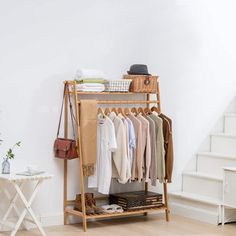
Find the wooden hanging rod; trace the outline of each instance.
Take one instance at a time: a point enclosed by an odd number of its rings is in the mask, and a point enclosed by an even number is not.
[[[135,100],[134,101],[132,100],[125,101],[121,100],[122,101],[116,100],[113,101],[109,100],[101,100],[96,102],[99,104],[152,104],[152,103],[154,104],[159,103],[159,102],[155,100],[155,102],[153,99],[153,101]],[[81,103],[79,102],[78,102],[79,104]]]

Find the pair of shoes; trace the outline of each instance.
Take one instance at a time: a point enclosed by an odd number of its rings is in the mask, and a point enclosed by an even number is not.
[[[85,194],[86,197],[87,198],[90,205],[93,209],[95,214],[103,213],[103,209],[101,208],[96,206],[96,201],[94,197],[93,193],[89,193]]]
[[[95,201],[93,193],[85,193],[85,200],[86,214],[89,214],[102,213],[103,211],[104,210],[96,206],[96,201]],[[77,194],[76,197],[75,202],[74,209],[79,211],[82,212],[82,205],[81,194]]]
[[[110,205],[106,205],[102,206],[103,212],[110,213],[117,213],[115,212],[122,213],[124,211],[122,207],[116,204],[112,204]]]

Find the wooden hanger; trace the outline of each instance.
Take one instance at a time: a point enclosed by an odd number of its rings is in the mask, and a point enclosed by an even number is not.
[[[150,108],[146,107],[145,109],[144,107],[144,113],[147,114],[151,114],[151,112]]]
[[[103,112],[107,115],[111,113],[110,109],[108,107],[104,109],[106,110]]]
[[[159,115],[159,109],[156,107],[154,105],[151,109],[151,111],[154,111],[158,113]]]
[[[134,108],[131,108],[131,112],[135,114],[136,116],[138,113],[138,111],[136,107],[132,107]]]
[[[107,117],[106,116],[102,108],[99,107],[98,110],[98,114],[102,114],[103,118]]]
[[[120,113],[123,117],[127,117],[126,116],[122,108],[118,108],[118,115]]]
[[[143,109],[144,108],[140,107],[138,109],[138,114],[142,113],[140,114],[144,115],[145,114]]]
[[[117,111],[115,107],[114,107],[110,110],[113,112],[117,115]]]
[[[125,109],[124,107],[124,111],[125,115],[129,115],[130,113],[130,109],[126,107]]]

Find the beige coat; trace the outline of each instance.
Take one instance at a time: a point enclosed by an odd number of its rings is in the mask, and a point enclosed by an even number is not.
[[[132,168],[131,173],[131,179],[134,180],[140,175],[142,174],[142,166],[137,164],[142,162],[142,158],[143,158],[141,151],[143,145],[142,144],[142,123],[132,114],[131,114],[127,116],[130,119],[133,124],[135,133],[136,143],[136,149],[134,149],[133,158]]]
[[[150,138],[149,123],[141,114],[137,115],[137,120],[138,118],[140,122],[141,120],[142,128],[142,143],[141,150],[142,158],[140,162],[137,162],[137,165],[142,167],[142,173],[138,173],[138,181],[141,181],[143,177],[143,173],[145,172],[145,180],[148,181],[149,177],[150,168],[151,160],[151,149]]]
[[[115,152],[113,152],[113,170],[112,177],[117,178],[120,183],[127,183],[128,180],[127,175],[128,160],[127,151],[127,139],[126,128],[124,123],[120,117],[118,116],[113,112],[111,112],[109,116],[113,123],[115,128],[116,139],[117,143],[117,148]]]
[[[149,117],[154,120],[156,129],[156,151],[157,149],[156,156],[156,166],[155,166],[157,174],[157,177],[161,183],[164,181],[165,177],[165,156],[164,143],[163,132],[163,128],[162,119],[156,114],[151,114]]]
[[[149,123],[150,133],[151,152],[151,161],[150,170],[150,174],[149,174],[152,186],[156,186],[157,178],[157,164],[156,166],[157,160],[157,150],[156,133],[156,125],[154,121],[148,116],[144,117],[147,119]]]

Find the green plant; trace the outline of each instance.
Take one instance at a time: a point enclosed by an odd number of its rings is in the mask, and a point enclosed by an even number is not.
[[[17,146],[20,147],[21,141],[18,141],[18,142],[14,144],[12,148],[9,148],[6,154],[6,158],[9,159],[14,159],[15,155],[13,152],[16,146],[17,148]]]

